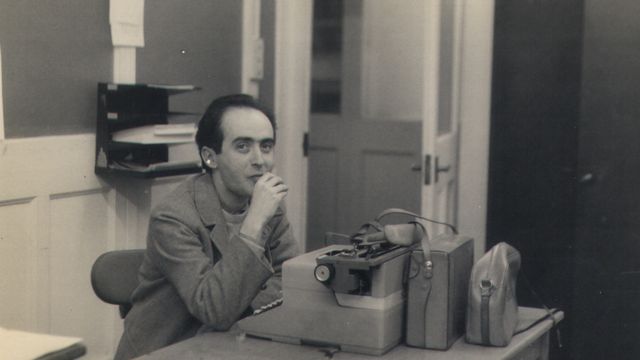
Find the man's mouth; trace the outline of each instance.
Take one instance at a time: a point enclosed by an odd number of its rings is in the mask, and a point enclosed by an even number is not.
[[[249,178],[252,182],[256,183],[262,176],[262,174],[259,174],[255,175],[249,176]]]

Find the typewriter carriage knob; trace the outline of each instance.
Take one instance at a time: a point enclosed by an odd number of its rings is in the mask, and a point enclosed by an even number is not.
[[[315,277],[319,282],[324,283],[328,283],[332,278],[334,274],[334,270],[332,265],[328,264],[320,264],[315,267],[314,273]]]

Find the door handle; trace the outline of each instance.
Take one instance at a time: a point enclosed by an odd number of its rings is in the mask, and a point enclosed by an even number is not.
[[[437,183],[438,181],[439,173],[445,173],[450,171],[451,167],[450,165],[443,166],[441,167],[439,163],[439,159],[440,158],[436,157],[435,162],[435,182]]]
[[[424,167],[425,171],[424,184],[429,186],[431,183],[431,155],[425,155]],[[451,171],[451,165],[441,166],[439,164],[439,158],[435,156],[435,166],[434,183],[437,183],[439,173],[445,173]],[[419,165],[414,163],[410,168],[414,171],[420,171],[422,167]]]
[[[596,176],[592,173],[589,172],[584,174],[579,177],[578,182],[579,184],[584,185],[590,184],[595,182],[596,180]]]

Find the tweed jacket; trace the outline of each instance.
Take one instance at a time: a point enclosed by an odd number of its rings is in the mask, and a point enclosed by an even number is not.
[[[133,305],[124,322],[124,330],[115,358],[119,360],[136,357],[195,335],[200,331],[213,330],[227,330],[246,313],[281,297],[281,263],[298,254],[298,248],[291,232],[289,223],[281,207],[265,228],[262,237],[268,239],[265,246],[266,262],[260,260],[254,251],[237,235],[229,235],[221,206],[210,175],[200,174],[188,178],[181,184],[153,210],[150,219],[145,257],[139,271],[139,285],[131,296]]]

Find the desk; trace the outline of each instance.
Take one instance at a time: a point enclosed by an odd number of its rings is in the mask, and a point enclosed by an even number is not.
[[[203,334],[156,351],[138,359],[143,360],[204,359],[236,359],[240,360],[267,359],[284,359],[288,360],[301,359],[310,359],[327,360],[326,356],[319,348],[308,346],[293,345],[246,337],[238,328],[233,328],[228,332],[216,332]],[[423,360],[467,360],[524,359],[531,360],[538,359],[543,360],[548,358],[549,338],[549,331],[553,324],[553,320],[549,319],[538,324],[526,332],[514,336],[509,346],[503,348],[479,346],[466,343],[463,337],[457,340],[448,351],[429,350],[413,348],[401,344],[382,356],[374,356],[342,352],[334,353],[333,360]],[[530,322],[545,315],[545,310],[521,307],[519,313],[520,321]],[[556,322],[562,320],[564,315],[561,311],[555,314]]]

